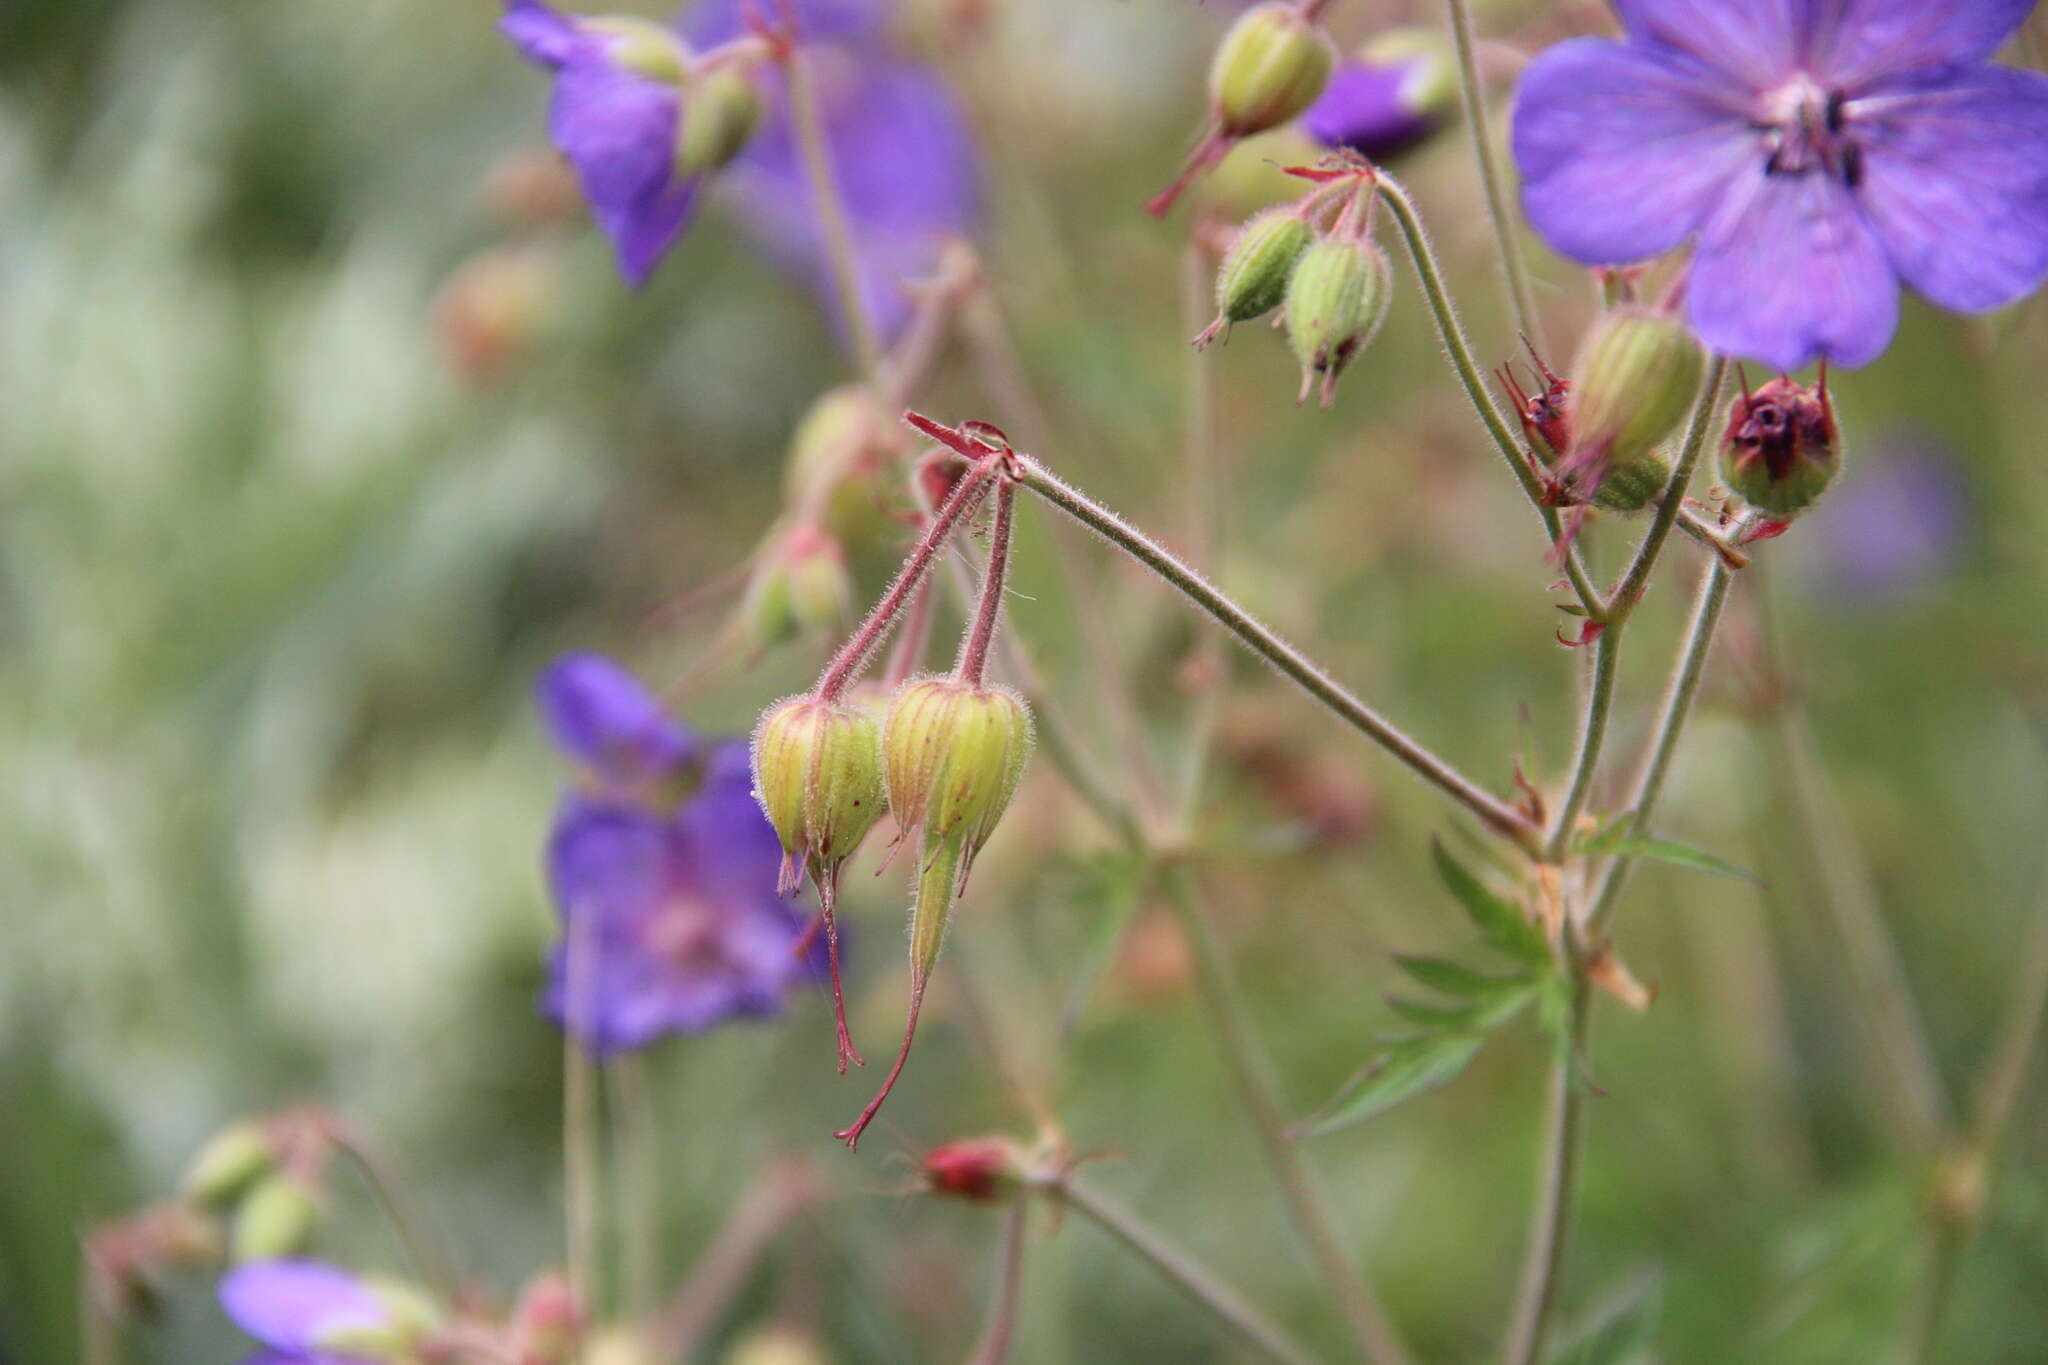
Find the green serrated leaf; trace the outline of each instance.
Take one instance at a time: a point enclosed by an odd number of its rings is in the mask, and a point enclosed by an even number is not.
[[[1650,859],[1761,885],[1763,880],[1752,872],[1716,855],[1675,841],[1629,836],[1624,830],[1617,828],[1600,833],[1586,842],[1582,849],[1585,853]]]
[[[1464,909],[1489,945],[1515,960],[1530,966],[1547,966],[1551,957],[1544,933],[1525,917],[1519,907],[1498,897],[1448,852],[1440,839],[1432,839],[1432,855],[1438,875]]]
[[[1531,980],[1530,973],[1521,972],[1508,976],[1490,976],[1446,959],[1423,956],[1396,955],[1395,961],[1410,977],[1431,990],[1475,1002],[1492,1001],[1507,993],[1524,989]]]
[[[1378,1115],[1416,1095],[1448,1083],[1467,1066],[1483,1044],[1483,1038],[1462,1033],[1430,1035],[1406,1039],[1389,1047],[1382,1055],[1352,1078],[1318,1114],[1297,1127],[1294,1136],[1318,1136],[1343,1129]]]
[[[1521,1011],[1537,996],[1540,986],[1536,981],[1527,981],[1500,992],[1492,999],[1461,1006],[1441,1006],[1394,997],[1388,999],[1389,1008],[1408,1022],[1437,1031],[1481,1032],[1497,1026]]]
[[[1076,972],[1060,1011],[1061,1034],[1072,1034],[1099,978],[1113,958],[1142,901],[1141,892],[1145,883],[1145,864],[1132,857],[1107,856],[1085,867],[1081,880],[1068,898],[1071,908],[1091,915],[1078,956]]]

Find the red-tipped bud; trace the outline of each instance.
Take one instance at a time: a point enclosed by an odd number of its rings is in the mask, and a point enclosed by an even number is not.
[[[1837,421],[1826,388],[1809,388],[1782,377],[1739,395],[1731,406],[1723,447],[1723,473],[1732,490],[1753,506],[1779,521],[1789,520],[1811,506],[1826,490],[1840,471],[1842,455]]]
[[[998,1202],[1017,1188],[1024,1170],[1024,1154],[1011,1141],[997,1136],[954,1141],[931,1150],[920,1163],[919,1172],[924,1188],[932,1193],[949,1195],[975,1202]]]

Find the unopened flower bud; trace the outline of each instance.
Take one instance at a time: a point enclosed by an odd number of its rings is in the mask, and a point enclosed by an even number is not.
[[[691,56],[676,33],[656,22],[632,15],[602,15],[581,19],[581,26],[590,33],[601,35],[606,39],[605,58],[614,66],[664,83],[681,84]]]
[[[892,704],[883,738],[886,784],[891,808],[907,830],[915,829],[934,839],[964,838],[970,857],[986,842],[1014,793],[1034,742],[1030,716],[1022,701],[1006,689],[975,685],[948,678],[927,678],[906,683]]]
[[[1024,1169],[1023,1154],[1011,1141],[998,1137],[959,1140],[931,1150],[920,1163],[919,1174],[926,1189],[934,1193],[951,1195],[975,1202],[995,1202],[1017,1188]]]
[[[1781,377],[1737,397],[1731,407],[1723,447],[1724,475],[1731,489],[1752,505],[1777,520],[1788,520],[1812,505],[1831,484],[1842,465],[1838,425],[1826,390],[1806,387]]]
[[[313,1192],[300,1181],[288,1175],[274,1175],[261,1180],[244,1197],[234,1214],[230,1236],[230,1257],[238,1263],[291,1257],[305,1246],[318,1219],[319,1207]]]
[[[1285,297],[1290,275],[1315,236],[1310,223],[1291,205],[1260,213],[1241,228],[1223,257],[1216,280],[1218,318],[1193,343],[1201,349],[1233,323],[1254,320],[1279,306]]]
[[[746,145],[759,121],[762,110],[761,94],[752,76],[738,64],[726,62],[696,76],[686,86],[676,153],[676,175],[686,178],[722,168]]]
[[[887,527],[892,490],[887,478],[894,454],[897,426],[885,419],[870,389],[857,384],[832,389],[818,397],[799,423],[792,438],[785,473],[785,494],[792,506],[813,508],[827,529],[845,545],[855,548],[880,538]]]
[[[1611,461],[1599,473],[1590,497],[1591,504],[1605,510],[1624,514],[1641,510],[1660,494],[1669,481],[1672,471],[1669,463],[1659,451],[1652,450],[1625,460]]]
[[[1321,97],[1306,112],[1303,122],[1308,132],[1326,147],[1351,149],[1374,161],[1383,160],[1422,142],[1454,116],[1459,101],[1456,68],[1448,42],[1439,31],[1410,27],[1387,30],[1337,67]]]
[[[1333,45],[1317,24],[1303,17],[1294,4],[1274,2],[1256,5],[1237,20],[1219,46],[1210,68],[1209,89],[1219,129],[1225,137],[1244,137],[1271,129],[1300,115],[1321,95],[1336,60]]]
[[[443,283],[431,306],[430,319],[433,335],[447,363],[464,382],[482,387],[500,378],[531,354],[549,335],[558,318],[558,263],[546,249],[533,246],[506,246],[488,249],[464,263]]]
[[[785,849],[784,884],[792,885],[796,868],[804,868],[821,885],[857,847],[884,809],[880,733],[874,717],[857,706],[802,695],[779,703],[765,714],[755,733],[752,754],[756,796]]]
[[[202,1146],[189,1165],[179,1186],[184,1197],[200,1204],[217,1207],[231,1203],[274,1166],[276,1151],[262,1123],[243,1119],[219,1131]]]
[[[1618,467],[1648,453],[1671,433],[1685,415],[1699,387],[1706,359],[1698,341],[1678,317],[1644,308],[1624,306],[1602,314],[1589,329],[1579,348],[1571,373],[1573,458]]]
[[[1284,314],[1290,341],[1304,373],[1298,401],[1305,401],[1320,374],[1322,407],[1329,407],[1338,375],[1378,329],[1387,314],[1392,288],[1391,268],[1383,252],[1367,238],[1329,237],[1310,246],[1297,262],[1287,285]]]
[[[803,633],[825,633],[841,625],[849,613],[852,589],[843,553],[836,540],[816,525],[802,524],[784,533],[761,557],[740,605],[740,619],[749,643],[756,649],[773,646]]]

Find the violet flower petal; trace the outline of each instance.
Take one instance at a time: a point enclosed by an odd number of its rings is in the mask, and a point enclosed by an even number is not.
[[[319,1338],[343,1328],[374,1328],[384,1323],[386,1314],[373,1294],[357,1277],[326,1263],[301,1260],[274,1260],[247,1263],[227,1272],[217,1289],[220,1306],[237,1327],[264,1346],[289,1357],[323,1358],[316,1345]]]
[[[642,285],[688,221],[698,180],[676,180],[674,164],[681,102],[676,88],[615,66],[599,46],[574,50],[557,74],[550,114],[550,135],[574,166],[594,218],[613,243],[622,275],[632,286]]]
[[[1806,45],[1809,62],[1837,85],[1854,88],[1872,79],[1932,66],[1968,66],[1986,60],[2015,32],[2033,6],[2035,0],[1805,0],[1809,12]]]
[[[1371,64],[1354,61],[1339,64],[1318,100],[1302,115],[1303,126],[1311,136],[1328,148],[1347,147],[1373,160],[1384,160],[1422,141],[1437,125],[1439,119],[1412,106],[1406,91],[1415,68],[1428,60],[1424,57],[1403,61]]]
[[[605,657],[589,652],[562,655],[541,674],[536,684],[536,701],[556,745],[606,778],[623,783],[666,776],[696,757],[697,745],[690,732],[667,714],[659,700],[625,669]]]
[[[1890,260],[1842,182],[1822,175],[1771,176],[1760,166],[1734,185],[1726,202],[1702,231],[1692,264],[1687,293],[1689,320],[1704,343],[1726,354],[1758,357],[1787,372],[1821,356],[1848,367],[1866,364],[1883,351],[1897,325],[1898,289]]]
[[[2001,306],[2036,289],[2048,273],[2048,76],[2008,67],[1990,66],[1883,86],[1872,97],[1855,101],[1863,148],[1862,203],[1899,276],[1931,302],[1954,311],[1977,312]]]
[[[1741,169],[1761,164],[1762,156],[1733,96],[1707,73],[1646,47],[1588,38],[1566,41],[1546,51],[1523,73],[1511,129],[1513,152],[1523,177],[1522,200],[1529,220],[1554,248],[1584,264],[1607,264],[1641,259],[1671,250],[1697,229]]]
[[[499,21],[499,30],[531,61],[558,70],[579,52],[587,49],[593,40],[579,29],[570,18],[538,0],[506,0],[505,10]]]
[[[1617,8],[1631,36],[1639,46],[1660,46],[1719,73],[1741,87],[1753,90],[1766,88],[1794,67],[1807,24],[1808,0],[1615,0]]]

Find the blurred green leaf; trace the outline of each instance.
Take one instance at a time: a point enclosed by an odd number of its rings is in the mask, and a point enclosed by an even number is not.
[[[1505,977],[1490,976],[1446,959],[1422,956],[1396,955],[1396,963],[1413,979],[1432,990],[1476,1002],[1497,1000],[1504,995],[1526,989],[1531,979],[1527,972]]]
[[[1544,934],[1524,916],[1519,907],[1496,896],[1467,868],[1450,855],[1440,839],[1432,839],[1432,857],[1438,875],[1475,924],[1488,944],[1507,956],[1531,966],[1546,966],[1551,958]]]
[[[1644,837],[1630,837],[1619,827],[1598,833],[1580,847],[1583,853],[1649,859],[1761,885],[1763,880],[1756,874],[1716,855],[1678,842]]]
[[[1540,988],[1539,983],[1531,981],[1497,994],[1489,1000],[1465,1006],[1440,1006],[1394,997],[1389,998],[1388,1005],[1398,1015],[1413,1024],[1442,1031],[1483,1031],[1496,1026],[1519,1012],[1535,998]]]
[[[1467,1034],[1441,1034],[1405,1039],[1393,1045],[1354,1077],[1315,1115],[1295,1127],[1295,1137],[1319,1136],[1348,1127],[1382,1113],[1418,1094],[1444,1085],[1461,1073],[1483,1045],[1483,1038]]]

